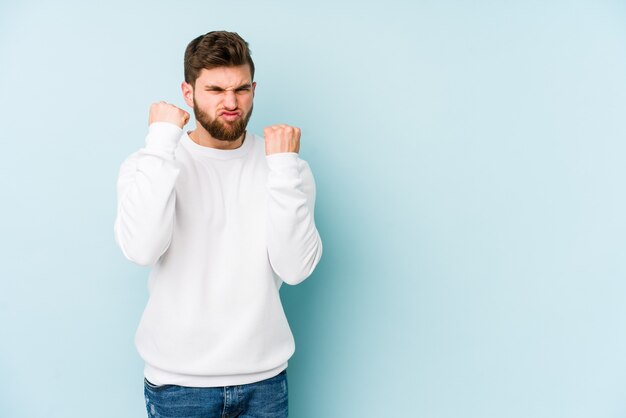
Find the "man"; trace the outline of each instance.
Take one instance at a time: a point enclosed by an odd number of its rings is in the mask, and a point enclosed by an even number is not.
[[[134,341],[145,364],[145,392],[148,415],[162,417],[286,417],[288,408],[286,367],[296,347],[280,301],[279,289],[283,281],[293,285],[305,280],[316,267],[322,252],[322,243],[314,222],[315,184],[309,165],[299,158],[300,129],[286,125],[274,125],[264,129],[264,139],[247,132],[246,127],[252,113],[255,88],[254,67],[247,44],[237,33],[210,32],[191,41],[184,54],[185,80],[181,86],[184,100],[194,111],[197,129],[185,132],[183,128],[191,116],[185,111],[162,101],[151,106],[145,147],[130,156],[121,166],[118,183],[118,210],[115,225],[116,241],[127,258],[139,264],[153,266],[149,279],[149,298]]]

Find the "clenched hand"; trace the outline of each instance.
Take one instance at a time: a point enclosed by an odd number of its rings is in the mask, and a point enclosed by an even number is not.
[[[149,117],[149,124],[156,122],[168,122],[176,125],[182,129],[189,120],[190,116],[189,113],[171,104],[161,101],[161,102],[152,104],[150,108]]]
[[[299,128],[283,124],[277,124],[264,128],[265,145],[266,155],[269,155],[279,153],[293,152],[298,153],[300,148],[300,137],[301,133]]]

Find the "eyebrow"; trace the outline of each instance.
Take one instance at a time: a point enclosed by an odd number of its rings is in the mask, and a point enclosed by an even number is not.
[[[205,85],[205,90],[220,91],[225,91],[226,89],[222,87],[214,85]],[[241,85],[238,85],[240,86],[234,88],[233,90],[251,89],[252,85],[251,83],[245,83]]]

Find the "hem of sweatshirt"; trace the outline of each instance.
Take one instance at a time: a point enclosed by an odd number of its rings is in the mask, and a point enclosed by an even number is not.
[[[190,375],[168,372],[145,363],[144,376],[151,383],[158,386],[167,384],[190,387],[219,387],[241,385],[254,383],[271,378],[277,375],[287,368],[288,361],[275,368],[267,371],[256,373],[216,376],[206,376]]]

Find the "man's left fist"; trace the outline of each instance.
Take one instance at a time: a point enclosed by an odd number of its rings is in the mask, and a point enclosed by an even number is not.
[[[279,125],[274,125],[264,128],[265,145],[266,155],[278,153],[294,152],[298,154],[300,146],[300,129],[296,127],[292,127],[284,124],[277,124]]]

